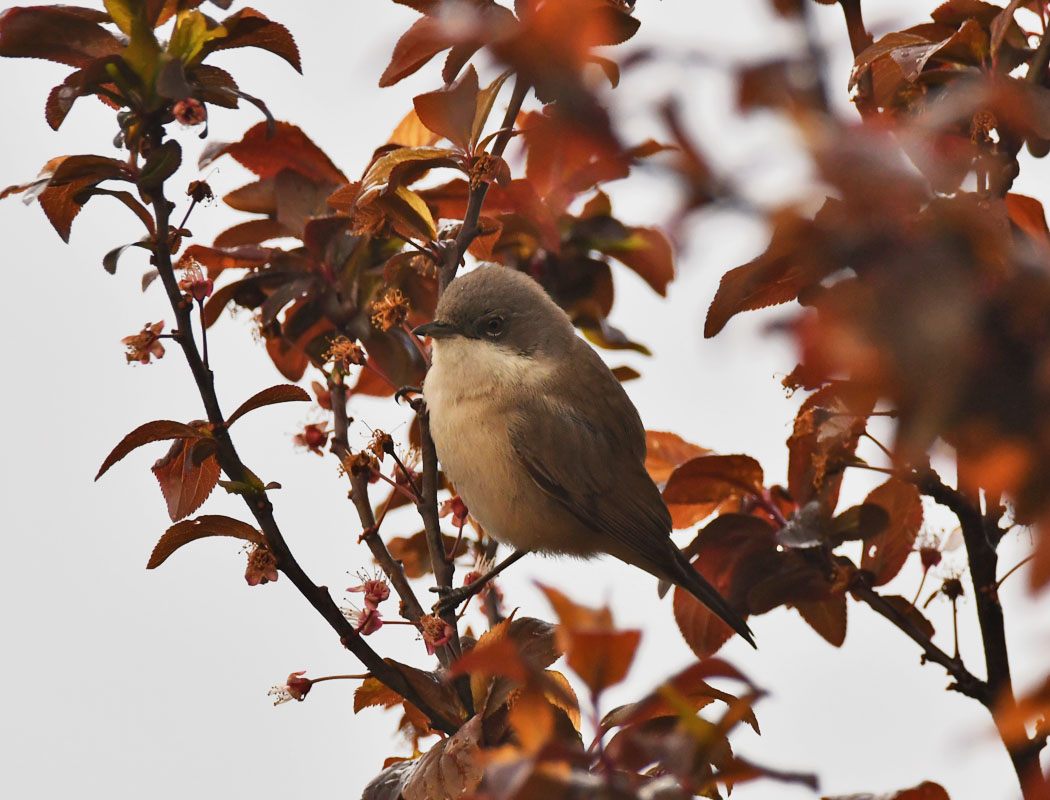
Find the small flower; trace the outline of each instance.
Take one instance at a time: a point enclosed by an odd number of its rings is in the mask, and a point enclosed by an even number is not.
[[[203,103],[194,98],[185,98],[175,103],[172,109],[172,114],[177,121],[184,126],[189,127],[195,126],[205,122],[207,118],[207,110]]]
[[[370,482],[374,482],[378,480],[379,470],[379,463],[375,456],[368,450],[363,450],[356,453],[352,453],[344,458],[341,465],[344,472],[353,475],[364,473],[369,475]]]
[[[191,258],[186,264],[179,264],[184,273],[178,284],[180,289],[199,303],[201,303],[212,294],[214,287],[213,281],[205,276],[201,269],[200,263]]]
[[[471,570],[464,575],[463,586],[469,586],[481,579],[492,571],[495,566],[494,560],[480,555],[476,559],[475,563]],[[502,601],[502,593],[494,581],[490,580],[477,593],[478,598],[486,598],[491,594],[498,606]]]
[[[366,361],[366,354],[361,345],[344,336],[338,336],[331,343],[328,349],[323,355],[326,362],[330,362],[345,371],[350,365],[364,365]]]
[[[214,199],[214,194],[209,184],[202,180],[193,180],[188,186],[186,193],[194,202],[200,203]]]
[[[367,448],[376,458],[381,464],[386,454],[393,451],[393,440],[390,435],[381,430],[375,429]]]
[[[919,553],[924,572],[942,564],[944,556],[958,549],[962,542],[961,532],[957,531],[950,533],[937,534],[924,529],[917,538],[915,544],[914,549]]]
[[[314,681],[303,677],[305,670],[290,673],[284,685],[275,685],[268,691],[268,695],[274,698],[274,705],[276,706],[292,700],[303,701],[311,688]]]
[[[347,588],[347,592],[364,594],[364,602],[366,609],[378,610],[378,605],[390,596],[390,588],[385,578],[377,572],[371,576],[364,572],[360,571],[356,574],[361,581],[359,585]]]
[[[390,288],[381,297],[372,304],[372,322],[373,326],[385,332],[393,328],[400,327],[404,324],[407,318],[409,308],[408,299],[400,289]]]
[[[323,423],[311,423],[305,425],[302,431],[293,436],[293,443],[297,446],[319,455],[323,455],[323,448],[326,444],[328,440],[329,432]]]
[[[437,648],[446,645],[451,639],[454,633],[454,629],[450,624],[433,614],[429,614],[420,618],[420,629],[428,654],[433,655]]]
[[[465,503],[459,495],[455,495],[442,503],[439,514],[441,518],[451,515],[452,524],[457,527],[463,527],[466,523],[469,511]]]
[[[383,625],[381,613],[375,608],[366,606],[363,610],[352,604],[341,606],[340,610],[346,619],[353,624],[355,630],[363,636],[367,636],[380,629]]]
[[[249,586],[254,586],[278,580],[277,562],[276,557],[270,549],[264,545],[255,545],[249,552],[245,578]]]
[[[152,324],[146,323],[140,332],[134,335],[122,338],[122,343],[125,347],[127,363],[137,362],[143,364],[149,364],[154,357],[160,359],[165,355],[165,349],[160,340],[160,335],[164,328],[164,321],[159,321]]]

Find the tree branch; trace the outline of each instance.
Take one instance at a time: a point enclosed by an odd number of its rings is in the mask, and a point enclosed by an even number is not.
[[[469,247],[479,233],[479,220],[482,207],[489,188],[489,182],[483,181],[470,189],[466,211],[460,230],[450,246],[445,250],[444,259],[439,272],[439,296],[455,276]],[[524,79],[518,76],[515,81],[513,93],[502,123],[500,131],[494,140],[490,155],[497,158],[502,156],[513,134],[513,127],[530,87]]]
[[[865,603],[877,613],[885,618],[921,647],[926,660],[942,665],[955,681],[949,688],[976,699],[987,707],[990,701],[988,685],[968,671],[961,659],[950,656],[940,648],[902,612],[872,588],[864,572],[856,571],[856,578],[850,583],[850,590],[855,598]]]
[[[367,644],[342,613],[326,587],[316,585],[296,561],[273,515],[273,507],[263,489],[242,496],[260,528],[281,570],[340,637],[341,643],[355,655],[377,679],[422,710],[430,719],[434,727],[448,733],[455,733],[456,725],[433,710],[408,682],[397,668],[383,659]],[[169,234],[171,205],[165,197],[162,185],[152,191],[152,200],[158,233],[154,260],[174,314],[177,326],[175,335],[192,373],[216,439],[218,462],[230,480],[250,484],[252,475],[243,464],[230,437],[215,390],[213,373],[204,363],[192,334],[191,304],[185,303],[174,272]],[[157,145],[163,139],[163,130],[154,135]]]
[[[348,472],[351,485],[351,499],[357,511],[362,528],[361,540],[368,546],[374,559],[388,579],[401,600],[403,616],[416,625],[425,613],[406,576],[402,564],[394,559],[379,534],[375,516],[370,501],[368,488],[369,484],[367,474]],[[330,381],[334,427],[332,442],[332,451],[344,464],[351,454],[348,442],[349,419],[346,413],[346,386],[342,382]]]

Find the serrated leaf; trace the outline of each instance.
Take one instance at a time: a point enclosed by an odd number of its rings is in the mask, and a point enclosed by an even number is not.
[[[913,550],[915,541],[923,520],[923,508],[920,494],[916,486],[896,478],[892,478],[874,490],[865,498],[865,503],[882,507],[889,516],[888,525],[879,533],[866,540],[860,567],[874,574],[874,585],[878,586],[886,583],[898,573]]]
[[[217,484],[221,471],[219,464],[213,455],[209,455],[198,463],[193,459],[194,445],[200,440],[180,439],[174,442],[167,454],[157,461],[152,468],[167,504],[167,510],[172,521],[178,521],[197,510],[208,497]]]
[[[257,393],[240,405],[227,419],[227,426],[232,425],[235,421],[251,411],[269,405],[290,402],[309,401],[311,396],[301,387],[289,384],[281,384],[272,386]]]
[[[221,515],[204,515],[192,520],[183,520],[168,528],[154,548],[147,564],[147,570],[156,568],[178,549],[188,543],[202,538],[220,536],[236,538],[259,545],[266,545],[266,540],[263,534],[247,523]]]
[[[96,482],[111,467],[135,449],[149,443],[174,439],[193,439],[200,438],[202,432],[188,424],[167,420],[158,420],[143,424],[125,436],[117,445],[106,458],[95,477]]]

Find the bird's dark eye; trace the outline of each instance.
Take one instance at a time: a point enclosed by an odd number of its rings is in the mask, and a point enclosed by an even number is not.
[[[503,317],[498,315],[494,315],[483,320],[481,327],[484,334],[491,338],[497,338],[503,334],[505,327],[505,321]]]

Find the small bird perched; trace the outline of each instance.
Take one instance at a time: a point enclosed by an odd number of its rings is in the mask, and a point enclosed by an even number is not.
[[[607,553],[688,591],[754,646],[750,629],[711,584],[695,571],[670,537],[672,520],[658,489],[645,469],[646,440],[639,414],[616,378],[592,348],[577,335],[569,318],[533,279],[508,267],[484,266],[455,279],[441,297],[433,321],[414,330],[433,339],[432,364],[422,386],[439,461],[471,513],[491,536],[517,550],[501,567],[529,551],[587,557]]]

